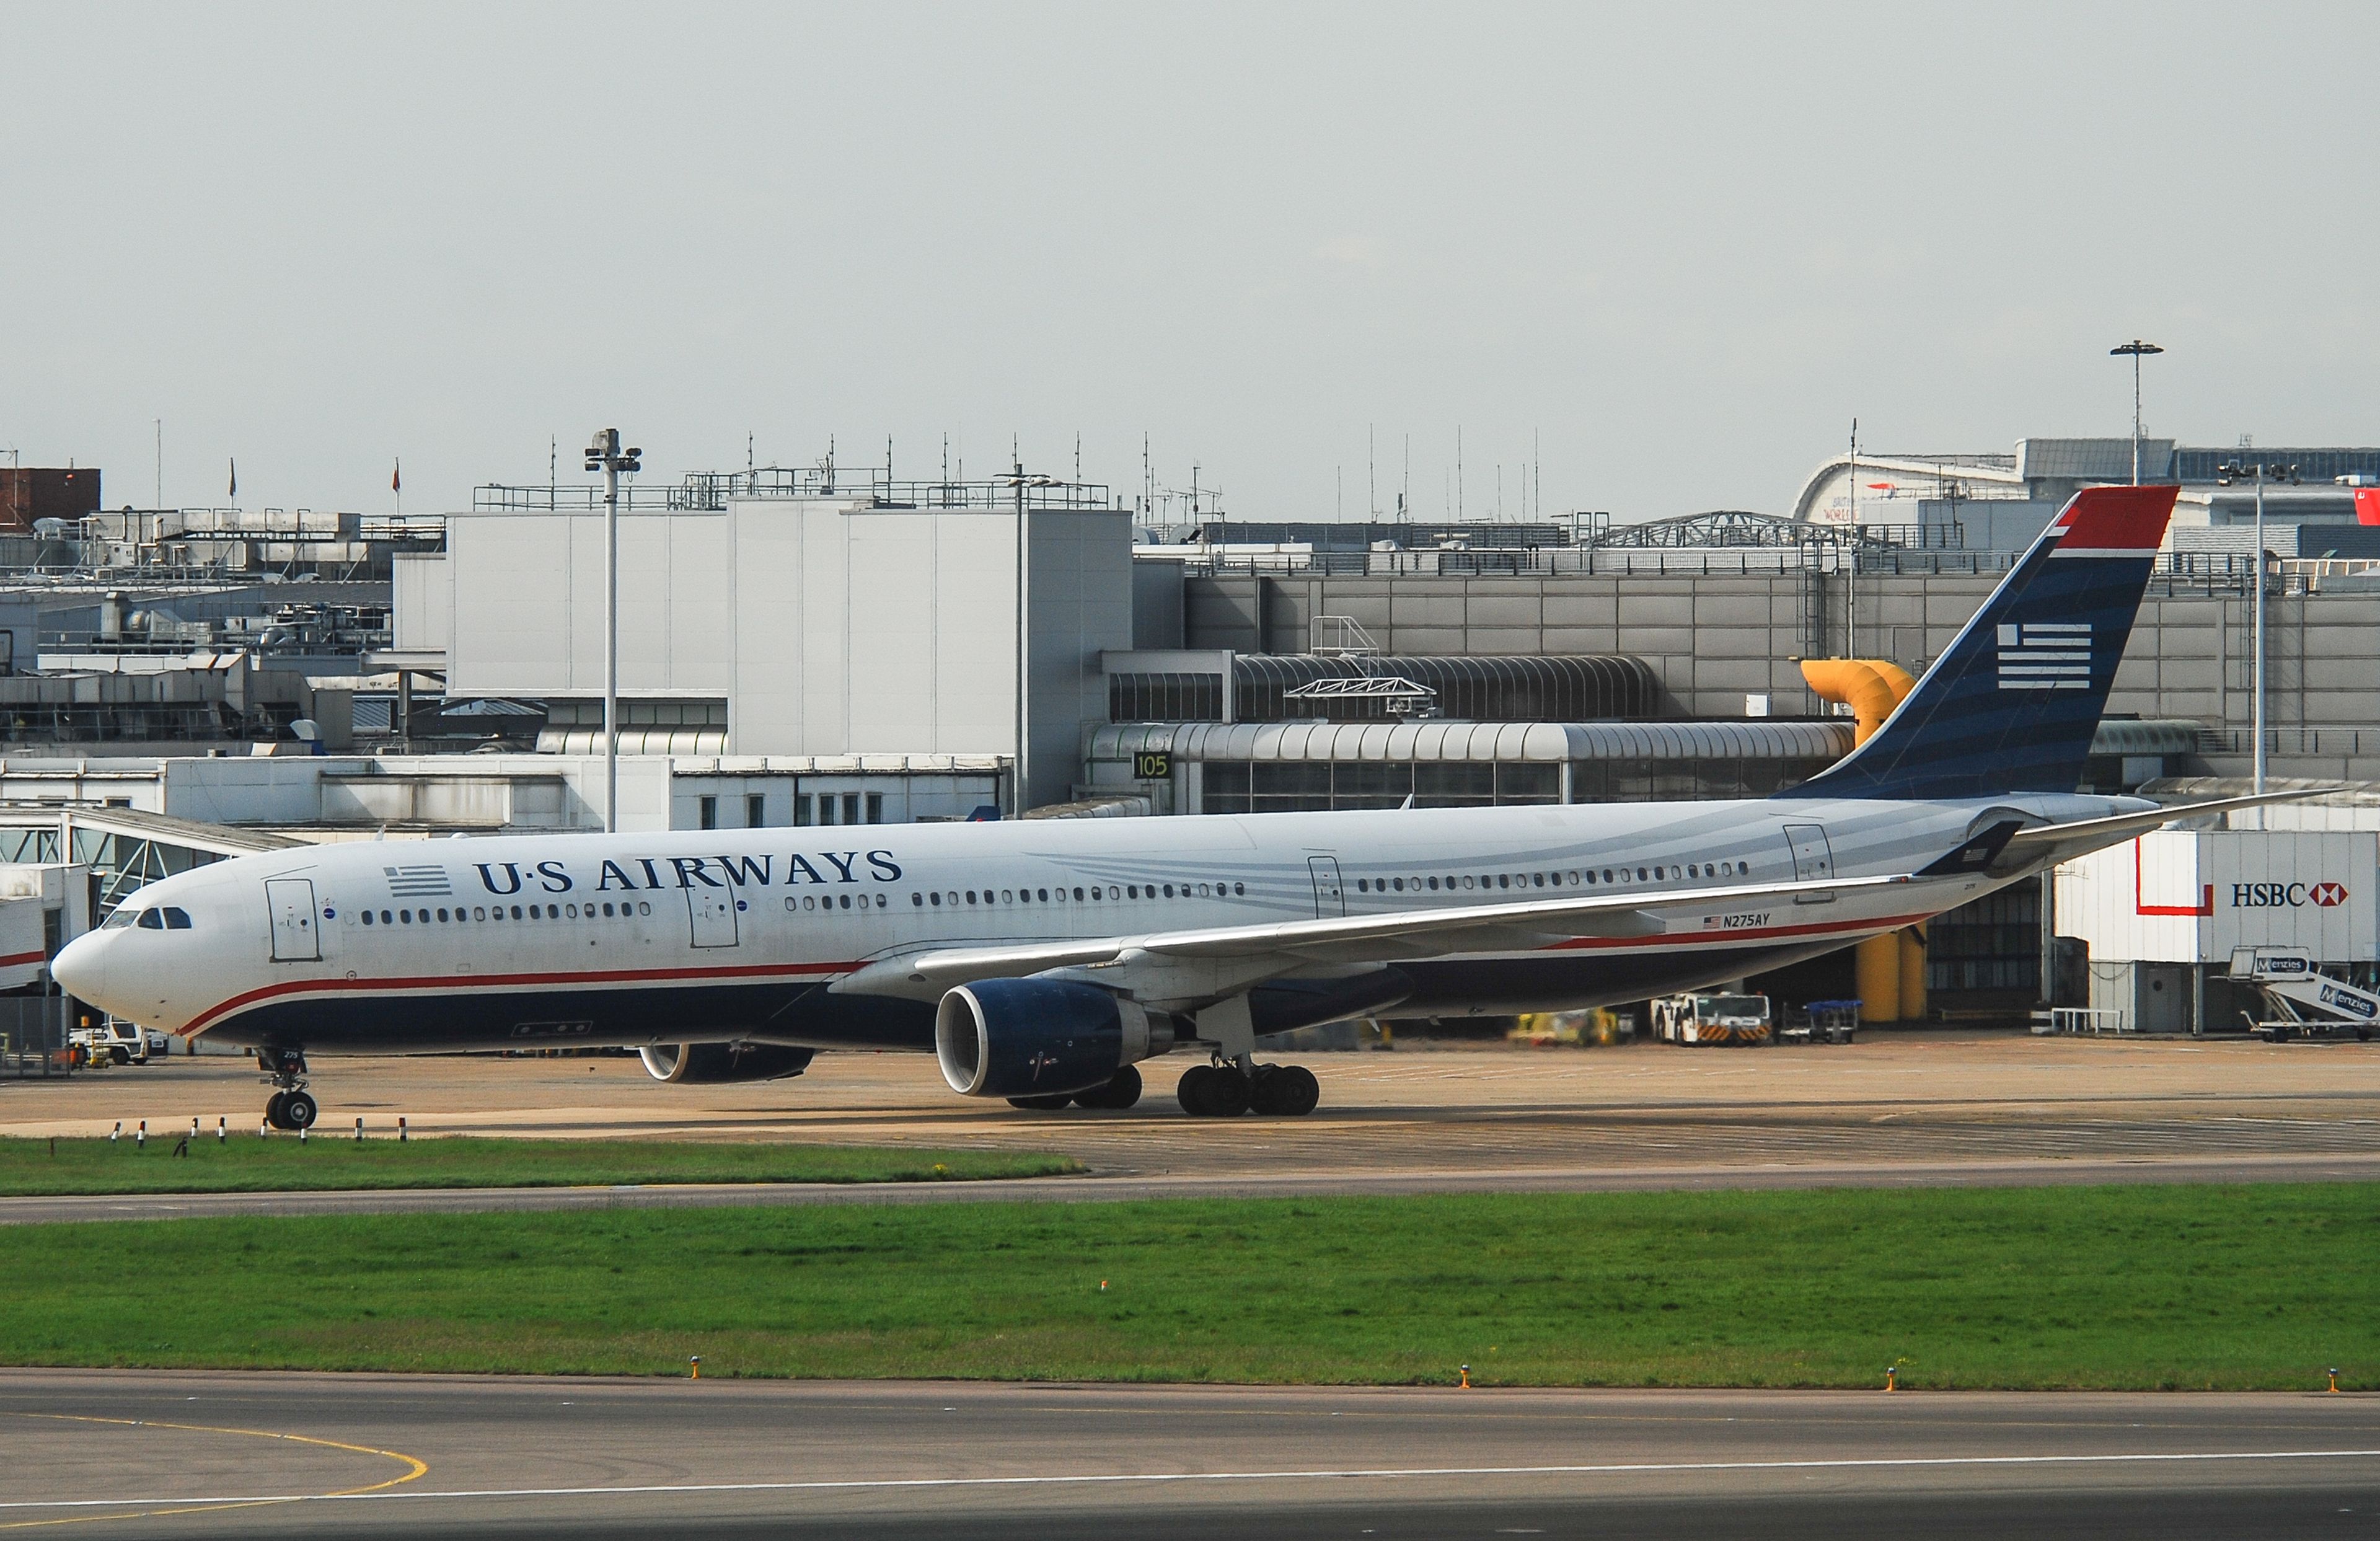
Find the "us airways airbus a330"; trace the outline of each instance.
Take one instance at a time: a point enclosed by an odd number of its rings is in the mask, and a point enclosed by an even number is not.
[[[2088,489],[2066,506],[1874,737],[1791,792],[1759,800],[877,827],[524,837],[334,845],[244,856],[152,883],[55,958],[55,977],[73,995],[145,1025],[252,1047],[277,1086],[266,1118],[284,1128],[311,1123],[308,1055],[483,1050],[555,1044],[635,1046],[661,1079],[760,1079],[797,1073],[820,1049],[932,1050],[952,1090],[1035,1107],[1131,1107],[1141,1093],[1137,1061],[1182,1049],[1201,1055],[1177,1094],[1191,1114],[1304,1114],[1319,1096],[1309,1071],[1256,1059],[1266,1037],[1333,1019],[1518,1013],[1626,1001],[1739,978],[1922,921],[2061,860],[2240,798],[2173,810],[2139,798],[2077,795],[2082,768],[2176,496],[2173,487]]]

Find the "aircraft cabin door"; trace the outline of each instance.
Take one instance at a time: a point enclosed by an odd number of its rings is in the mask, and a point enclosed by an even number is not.
[[[272,928],[272,957],[273,961],[316,961],[320,960],[319,929],[314,924],[316,909],[311,880],[302,879],[273,879],[265,880],[264,889]]]
[[[1806,882],[1830,880],[1835,876],[1829,843],[1823,826],[1812,824],[1789,824],[1783,827],[1791,850],[1795,880]]]
[[[1308,859],[1314,892],[1317,918],[1342,917],[1346,914],[1342,878],[1337,861],[1333,856],[1315,856]]]
[[[738,945],[737,901],[731,891],[691,888],[686,891],[690,915],[692,945],[698,948],[733,947]]]

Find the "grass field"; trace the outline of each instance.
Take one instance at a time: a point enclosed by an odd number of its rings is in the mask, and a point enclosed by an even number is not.
[[[9,1228],[9,1310],[0,1314],[0,1359],[14,1364],[677,1374],[698,1353],[706,1375],[1363,1383],[1451,1382],[1464,1362],[1486,1385],[1876,1386],[1888,1363],[1913,1388],[2316,1389],[2331,1365],[2352,1389],[2380,1382],[2380,1325],[2369,1300],[2380,1250],[2380,1185],[2320,1185],[1193,1201],[200,1220]]]
[[[128,1135],[122,1140],[0,1138],[0,1195],[773,1182],[868,1183],[969,1180],[1070,1173],[1082,1170],[1073,1159],[1055,1154],[777,1145],[455,1138],[419,1139],[313,1137],[302,1144],[293,1135],[235,1135],[222,1144],[207,1130],[180,1159],[172,1155],[179,1134],[151,1138],[144,1151]]]

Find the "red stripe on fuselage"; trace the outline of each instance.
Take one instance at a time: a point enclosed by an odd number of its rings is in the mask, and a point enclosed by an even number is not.
[[[460,987],[491,989],[525,985],[557,984],[593,985],[652,981],[753,979],[772,977],[809,977],[847,973],[862,966],[858,962],[748,965],[727,967],[532,973],[506,975],[443,977],[434,978],[314,978],[285,981],[247,991],[207,1010],[176,1032],[176,1036],[191,1037],[225,1015],[267,999],[306,992],[404,991]]]

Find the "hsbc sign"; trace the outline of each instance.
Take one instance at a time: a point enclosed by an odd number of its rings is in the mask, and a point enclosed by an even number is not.
[[[2241,882],[2230,884],[2230,902],[2233,908],[2296,908],[2310,905],[2324,908],[2335,907],[2347,902],[2348,889],[2337,881],[2326,880],[2314,882]]]

